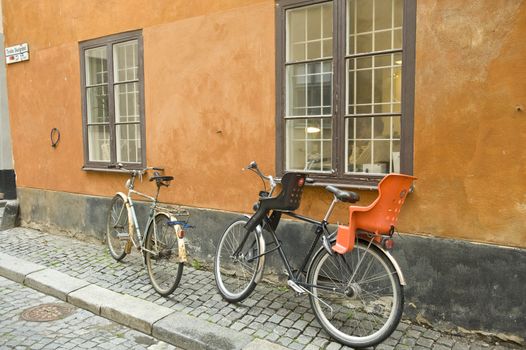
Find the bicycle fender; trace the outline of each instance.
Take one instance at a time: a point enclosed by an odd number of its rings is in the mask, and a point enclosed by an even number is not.
[[[398,275],[400,283],[402,286],[406,286],[406,282],[400,267],[398,263],[392,255],[380,245],[375,242],[373,242],[373,246],[374,245],[384,253],[388,258],[394,267]]]
[[[115,195],[119,195],[120,196],[125,200],[127,200],[127,195],[125,193],[121,192],[116,192]]]
[[[174,227],[174,231],[176,235],[178,242],[178,246],[179,262],[182,263],[186,263],[187,261],[187,255],[184,237],[180,237],[180,234],[183,229],[181,225],[178,224],[173,226]],[[177,221],[176,217],[170,216],[170,220],[173,221]]]
[[[181,263],[186,263],[187,261],[187,254],[185,245],[184,238],[179,238],[179,236],[177,236],[178,241],[179,259]]]
[[[259,242],[260,250],[260,257],[256,273],[255,282],[256,284],[260,282],[263,276],[263,274],[265,262],[266,242],[265,241],[262,233],[262,229],[261,225],[257,225],[255,229],[256,230],[257,238]],[[251,216],[245,214],[243,215],[249,220]]]
[[[263,274],[265,259],[266,245],[265,241],[263,237],[261,225],[256,226],[256,231],[259,243],[260,249],[260,257],[258,266],[256,274],[255,281],[256,284],[260,282],[262,278]]]
[[[399,278],[400,283],[402,286],[406,286],[406,281],[401,269],[398,263],[393,256],[380,245],[373,241],[372,245],[373,245],[381,251],[389,260],[392,264]],[[313,256],[313,257],[310,262],[309,266],[307,270],[307,276],[309,275],[314,259],[320,252],[321,250],[325,249],[322,245],[318,250]],[[332,246],[335,242],[335,236],[331,235],[332,237],[330,241],[330,242]]]

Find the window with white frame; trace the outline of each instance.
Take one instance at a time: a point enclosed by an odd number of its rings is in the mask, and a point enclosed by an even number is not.
[[[85,161],[86,167],[106,167],[110,164],[121,163],[125,164],[129,167],[139,167],[144,165],[144,134],[142,44],[142,38],[140,30],[83,42],[80,46],[82,79]]]
[[[308,1],[282,0],[277,2],[278,59],[277,78],[277,155],[278,171],[306,171],[325,181],[352,184],[357,182],[373,184],[386,173],[395,172],[412,173],[412,125],[414,78],[414,28],[416,4],[414,0],[354,0]]]

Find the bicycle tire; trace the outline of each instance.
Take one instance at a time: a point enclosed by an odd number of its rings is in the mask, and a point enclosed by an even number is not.
[[[256,276],[260,260],[260,247],[258,237],[255,231],[248,233],[244,226],[246,225],[247,219],[240,219],[230,224],[222,235],[219,242],[214,260],[214,273],[216,285],[223,298],[229,302],[238,302],[243,300],[250,295],[256,285]],[[249,235],[238,257],[234,257],[233,254],[247,233]]]
[[[356,348],[362,348],[377,345],[389,337],[396,328],[402,316],[404,299],[403,288],[393,265],[384,252],[375,246],[365,241],[359,240],[351,251],[343,255],[336,253],[331,255],[322,247],[317,253],[313,259],[308,271],[307,283],[314,285],[311,290],[310,301],[312,308],[319,323],[331,336],[341,343]],[[329,290],[333,287],[340,291]]]
[[[150,223],[145,238],[145,250],[144,252],[147,271],[151,282],[156,292],[163,296],[168,296],[176,289],[181,279],[183,271],[184,263],[180,261],[179,252],[179,243],[174,226],[171,226],[167,223],[172,220],[166,213],[157,213],[154,218]]]
[[[106,239],[110,254],[115,260],[119,261],[123,259],[126,255],[125,247],[129,240],[128,210],[126,206],[126,200],[121,194],[117,194],[112,198],[107,217],[107,226]]]

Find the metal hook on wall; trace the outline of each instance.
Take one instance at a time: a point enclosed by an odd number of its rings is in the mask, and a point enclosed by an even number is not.
[[[60,131],[56,128],[52,128],[51,130],[50,137],[51,141],[51,145],[54,149],[56,147],[60,139]]]

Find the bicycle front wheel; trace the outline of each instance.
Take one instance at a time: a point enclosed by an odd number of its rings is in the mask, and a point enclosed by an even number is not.
[[[145,238],[145,261],[149,277],[153,287],[161,296],[168,296],[176,289],[180,281],[182,275],[184,263],[180,261],[178,241],[175,228],[169,225],[170,217],[166,214],[158,212],[150,223]]]
[[[372,346],[378,344],[387,338],[396,328],[401,318],[403,307],[403,289],[400,284],[398,276],[391,262],[381,250],[368,242],[358,241],[352,250],[342,255],[335,253],[331,256],[323,247],[316,255],[309,270],[308,281],[313,286],[310,301],[316,317],[322,326],[330,335],[343,344],[353,347],[360,348]]]
[[[248,221],[244,219],[236,221],[230,225],[222,235],[216,252],[214,268],[214,272],[216,284],[220,293],[224,299],[230,302],[238,302],[245,299],[254,289],[256,285],[255,279],[260,259],[260,250],[259,241],[256,232],[247,232],[244,226]],[[246,241],[241,245],[246,236]]]
[[[118,194],[113,197],[107,219],[107,230],[106,239],[111,256],[118,261],[122,260],[126,255],[125,247],[129,240],[129,236],[128,213],[125,200],[121,195]]]

